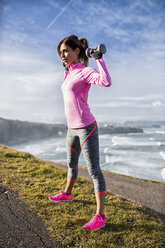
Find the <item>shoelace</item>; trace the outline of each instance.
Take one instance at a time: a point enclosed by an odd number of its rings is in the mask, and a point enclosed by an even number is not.
[[[89,224],[94,225],[99,221],[100,222],[101,221],[101,217],[95,214],[93,218],[89,223]]]
[[[60,193],[56,196],[60,196],[64,194],[64,192],[63,191],[59,191]]]

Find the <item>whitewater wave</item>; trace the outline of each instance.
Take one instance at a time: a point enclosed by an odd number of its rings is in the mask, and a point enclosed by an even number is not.
[[[155,131],[155,133],[160,134],[165,134],[165,131]]]
[[[163,168],[161,172],[162,177],[165,182],[165,168]]]
[[[162,125],[161,129],[158,130],[158,127],[149,128],[144,128],[144,133],[131,135],[125,134],[116,135],[112,134],[99,135],[100,143],[100,164],[102,169],[122,174],[143,178],[161,181],[165,181],[165,165],[164,167],[165,154],[164,150],[165,144],[165,140],[164,136],[165,130],[165,125]],[[32,144],[25,144],[18,147],[20,150],[28,151],[34,155],[42,159],[54,161],[58,162],[66,162],[67,158],[66,153],[65,137],[59,137],[46,140],[38,141]],[[82,152],[79,161],[79,165],[86,165],[85,159]],[[148,130],[150,131],[148,134]]]
[[[155,141],[151,139],[149,139],[148,143],[146,140],[142,141],[144,140],[139,141],[134,139],[135,138],[129,137],[123,137],[113,136],[112,139],[112,147],[120,146],[121,147],[128,147],[130,150],[130,147],[147,147],[145,148],[150,147],[164,146],[165,145],[164,143],[159,141]]]
[[[165,152],[160,152],[161,157],[165,160]]]

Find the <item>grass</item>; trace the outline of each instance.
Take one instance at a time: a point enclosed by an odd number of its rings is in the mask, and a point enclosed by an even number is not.
[[[0,172],[2,184],[18,192],[20,199],[29,206],[29,209],[40,217],[46,225],[50,236],[66,245],[66,247],[89,248],[117,248],[121,247],[126,248],[165,248],[165,224],[157,217],[147,212],[137,204],[116,196],[108,192],[106,196],[105,213],[107,217],[107,222],[106,227],[97,231],[88,232],[82,227],[92,216],[95,213],[96,207],[93,184],[83,177],[79,177],[76,183],[73,191],[74,199],[71,203],[64,202],[58,203],[48,202],[48,196],[56,193],[60,190],[65,187],[66,181],[66,171],[58,168],[34,157],[30,153],[21,152],[5,146],[0,145]]]

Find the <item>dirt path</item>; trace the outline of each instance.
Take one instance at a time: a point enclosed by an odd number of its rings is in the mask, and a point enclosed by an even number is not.
[[[16,193],[9,189],[0,185],[0,247],[3,248],[59,248],[64,247],[59,243],[54,240],[55,239],[50,238],[48,234],[45,226],[39,217],[35,214],[28,210],[27,206],[21,202]]]

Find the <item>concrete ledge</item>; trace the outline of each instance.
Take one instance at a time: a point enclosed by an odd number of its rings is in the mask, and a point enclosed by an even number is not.
[[[103,173],[105,177],[107,188],[107,190],[111,192],[113,194],[120,196],[137,203],[144,207],[147,210],[155,214],[160,218],[165,220],[165,183],[160,183],[156,181],[145,180],[131,177],[105,171],[102,170]],[[83,176],[91,180],[91,178],[88,173],[87,168],[83,166],[79,166],[79,176]],[[64,163],[62,163],[46,161],[50,164],[66,170],[67,170],[67,165]]]

